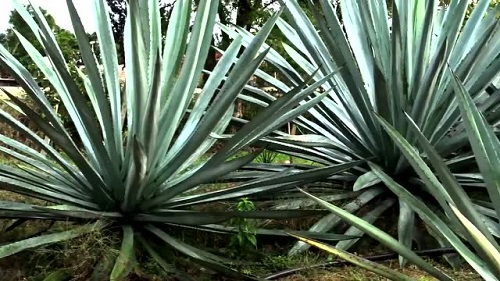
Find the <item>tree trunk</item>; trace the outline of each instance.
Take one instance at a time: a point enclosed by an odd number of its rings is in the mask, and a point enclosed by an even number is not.
[[[236,25],[241,27],[249,31],[250,31],[252,25],[252,21],[251,14],[253,8],[251,0],[240,0],[238,5],[236,21]],[[243,107],[243,101],[239,99],[236,99],[235,104],[235,110],[233,116],[237,118],[241,118],[244,116]],[[240,56],[244,50],[242,49],[239,54]]]
[[[210,48],[208,54],[208,56],[206,60],[204,65],[204,69],[208,71],[213,71],[217,63],[216,55],[216,51],[214,48]],[[210,75],[211,74],[205,73],[203,73],[202,80],[202,85],[204,85],[208,79]],[[210,44],[213,46],[215,45],[214,39],[213,36]]]
[[[251,14],[253,7],[251,1],[252,0],[240,0],[239,3],[236,20],[236,25],[241,27],[249,31],[250,31],[252,23]]]

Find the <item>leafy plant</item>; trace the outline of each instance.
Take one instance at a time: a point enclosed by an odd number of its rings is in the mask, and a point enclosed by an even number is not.
[[[330,76],[307,87],[306,81],[274,102],[232,136],[222,136],[231,119],[234,101],[268,52],[258,52],[280,14],[273,15],[238,58],[243,40],[236,38],[219,62],[192,108],[188,108],[199,79],[208,52],[219,1],[202,1],[191,26],[191,1],[177,0],[171,16],[165,41],[161,39],[158,0],[130,0],[125,34],[126,86],[122,96],[117,70],[118,60],[112,33],[104,0],[92,0],[102,63],[101,71],[73,2],[66,0],[85,69],[78,74],[84,82],[86,92],[81,92],[72,78],[69,67],[39,7],[32,2],[34,18],[18,0],[13,0],[15,8],[36,36],[48,60],[28,41],[19,36],[21,44],[57,92],[71,119],[82,142],[82,149],[77,146],[46,97],[26,68],[1,45],[0,62],[25,90],[34,106],[6,92],[12,101],[52,142],[48,143],[5,111],[0,111],[0,120],[23,134],[41,148],[45,155],[13,139],[0,135],[1,151],[22,163],[17,166],[0,165],[0,189],[49,202],[47,206],[9,201],[0,201],[0,218],[16,218],[21,222],[34,219],[73,221],[74,228],[42,235],[0,246],[0,259],[24,250],[71,239],[102,229],[121,230],[121,246],[110,275],[111,280],[121,279],[133,269],[136,245],[140,244],[166,271],[173,271],[155,245],[162,243],[205,267],[211,267],[228,274],[236,274],[231,267],[232,261],[188,244],[174,236],[183,228],[222,233],[215,227],[234,218],[255,218],[278,219],[315,215],[320,212],[313,210],[246,211],[201,211],[197,206],[280,191],[301,183],[305,178],[288,171],[249,181],[228,189],[195,193],[199,186],[231,173],[255,159],[256,153],[233,157],[238,152],[310,108],[324,96],[314,90]],[[307,174],[312,178],[347,169],[358,163],[313,169]],[[201,158],[220,137],[225,145],[209,158]],[[223,79],[225,81],[214,102],[209,103]],[[277,231],[268,231],[277,235],[286,235]],[[313,99],[301,103],[309,95]],[[329,239],[342,239],[346,237],[336,236]]]
[[[241,254],[241,251],[252,247],[255,248],[257,247],[257,229],[255,220],[244,218],[233,218],[233,224],[237,226],[238,232],[232,236],[230,245],[237,249]],[[236,206],[236,210],[240,212],[247,212],[256,210],[255,204],[247,198],[240,198]]]
[[[309,1],[314,17],[310,20],[296,0],[286,1],[285,19],[279,18],[277,25],[288,41],[283,43],[284,49],[299,67],[294,67],[277,52],[271,49],[265,61],[279,69],[284,80],[277,80],[274,76],[259,70],[255,74],[278,89],[286,91],[301,81],[301,77],[312,74],[314,80],[323,79],[325,73],[338,72],[320,87],[329,93],[322,101],[295,121],[305,134],[265,138],[266,144],[272,150],[312,160],[328,166],[364,158],[376,165],[414,195],[432,198],[434,191],[425,187],[408,160],[382,128],[377,118],[381,116],[413,145],[417,140],[405,119],[405,111],[413,119],[440,156],[446,159],[446,163],[461,184],[472,187],[484,185],[476,169],[476,161],[470,154],[465,128],[460,118],[460,111],[455,100],[452,75],[445,68],[450,67],[461,80],[466,90],[489,122],[496,123],[500,120],[498,95],[490,95],[484,90],[500,72],[500,37],[497,14],[500,6],[491,8],[489,0],[479,1],[465,23],[468,1],[451,1],[447,7],[439,7],[438,0],[394,0],[388,10],[386,1],[340,1],[340,19],[331,1],[323,0],[314,5]],[[415,236],[416,217],[414,210],[382,184],[380,179],[367,164],[363,164],[341,175],[329,175],[328,181],[338,181],[352,187],[347,194],[357,193],[347,207],[352,214],[362,209],[366,212],[374,211],[385,197],[388,208],[400,209],[394,216],[397,221],[388,225],[397,225],[399,241],[411,249]],[[316,223],[310,230],[324,233],[333,229],[342,221],[335,215],[328,215]],[[234,38],[241,35],[248,43],[254,36],[239,27],[222,29]],[[309,248],[305,243],[298,243],[289,253],[294,254]],[[336,246],[344,251],[353,245],[353,241],[341,241]],[[269,96],[260,95],[260,102],[272,100]],[[376,212],[372,222],[384,212]],[[435,201],[429,200],[428,204],[438,206]],[[351,227],[347,232],[354,233],[358,231]],[[343,189],[331,192],[347,193]],[[482,191],[473,189],[477,194]]]
[[[263,163],[273,163],[276,158],[278,154],[277,152],[265,149],[259,154],[259,155],[256,159],[258,162]]]

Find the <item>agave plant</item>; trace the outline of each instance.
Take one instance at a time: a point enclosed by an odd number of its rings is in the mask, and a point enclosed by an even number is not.
[[[27,249],[70,239],[109,227],[121,229],[122,244],[110,277],[114,281],[130,273],[134,256],[134,247],[138,241],[166,270],[170,270],[155,246],[157,242],[162,242],[198,263],[231,273],[227,260],[183,242],[173,234],[183,228],[198,228],[214,232],[217,225],[236,217],[277,219],[317,214],[317,211],[283,210],[279,211],[221,212],[199,211],[194,206],[221,201],[233,201],[238,198],[280,190],[300,183],[301,179],[288,172],[244,183],[232,188],[209,192],[195,192],[200,185],[211,182],[252,161],[259,152],[233,157],[237,152],[310,108],[325,95],[314,91],[324,80],[306,87],[306,82],[274,102],[263,112],[224,142],[224,146],[208,158],[202,157],[221,136],[231,120],[234,101],[268,52],[258,52],[280,14],[273,16],[238,58],[243,41],[239,37],[232,43],[205,84],[199,97],[191,104],[209,50],[219,1],[201,1],[191,27],[191,1],[178,0],[173,9],[166,36],[162,40],[158,1],[130,0],[125,34],[126,72],[126,90],[120,88],[117,70],[117,55],[104,0],[93,0],[102,65],[101,71],[73,2],[66,1],[86,69],[79,72],[86,91],[79,91],[50,29],[38,6],[32,2],[34,18],[19,1],[13,0],[15,8],[30,27],[43,47],[45,57],[18,32],[20,42],[57,92],[76,128],[83,147],[77,146],[31,75],[4,47],[0,45],[0,61],[27,93],[31,104],[6,92],[15,108],[36,124],[38,132],[33,131],[4,111],[0,111],[0,120],[15,129],[38,145],[41,152],[0,134],[1,151],[17,160],[18,166],[0,165],[0,189],[48,202],[48,206],[10,201],[0,201],[0,218],[12,218],[22,222],[30,219],[73,221],[74,229],[46,234],[0,246],[0,259]],[[349,168],[352,164],[324,168],[309,171],[310,177],[323,176]],[[308,96],[314,97],[306,103],[299,103]],[[51,142],[47,143],[39,134],[43,133]]]
[[[341,69],[321,87],[329,92],[324,99],[295,122],[304,133],[296,136],[284,134],[280,137],[266,138],[268,148],[328,165],[344,163],[357,159],[367,159],[404,186],[413,194],[432,195],[433,191],[425,188],[405,156],[390,139],[377,120],[377,116],[381,116],[413,145],[417,141],[406,120],[404,112],[408,113],[460,182],[468,186],[485,186],[480,177],[473,169],[477,166],[468,146],[467,136],[453,92],[452,76],[445,69],[450,67],[460,79],[472,99],[480,104],[479,109],[490,122],[499,122],[498,95],[486,94],[485,89],[500,72],[500,30],[497,16],[500,6],[489,8],[490,0],[481,0],[475,6],[464,24],[469,1],[453,1],[445,7],[440,7],[438,0],[394,0],[389,3],[380,0],[358,1],[340,1],[340,13],[329,1],[323,0],[314,5],[309,1],[313,18],[309,19],[297,0],[286,1],[285,19],[280,18],[276,24],[287,40],[283,45],[286,55],[270,49],[266,60],[276,68],[281,79],[259,70],[255,74],[277,88],[286,91],[300,82],[302,76],[313,73],[316,68],[321,68],[312,78],[317,81],[333,70]],[[357,195],[345,208],[354,213],[362,208],[371,223],[388,208],[399,209],[397,224],[399,240],[410,248],[415,238],[415,212],[381,183],[380,178],[364,163],[356,169],[330,179],[350,182]],[[328,215],[315,224],[310,230],[326,232],[339,225],[341,221],[337,215]],[[242,36],[248,45],[253,36],[241,28],[223,28],[232,37]],[[354,244],[355,240],[338,242],[337,247],[345,250]],[[300,242],[289,252],[293,254],[305,250],[308,246]],[[349,234],[360,234],[360,230],[351,227]]]
[[[500,142],[485,117],[483,116],[459,79],[455,75],[453,83],[457,94],[466,130],[469,136],[470,143],[486,186],[487,196],[480,201],[469,196],[443,160],[429,142],[413,120],[407,115],[411,129],[416,135],[419,143],[437,175],[436,176],[411,144],[386,121],[380,118],[384,128],[402,151],[429,190],[433,190],[436,199],[445,215],[439,217],[418,198],[410,193],[375,165],[371,165],[374,171],[384,182],[388,187],[418,213],[427,225],[445,241],[454,247],[471,266],[486,280],[499,280],[500,272],[500,246],[496,238],[500,238],[500,191],[498,165],[500,160],[498,153]],[[470,250],[462,240],[466,241],[474,248],[475,254]]]
[[[499,174],[497,170],[499,158],[497,152],[500,148],[500,142],[491,127],[482,115],[458,78],[454,77],[454,86],[460,102],[460,109],[463,115],[464,124],[468,133],[471,146],[486,184],[488,200],[474,200],[469,197],[449,168],[431,144],[425,137],[413,120],[407,115],[411,130],[416,134],[418,141],[434,171],[426,163],[416,147],[412,146],[399,132],[385,120],[379,117],[381,124],[400,149],[440,205],[440,210],[432,209],[418,196],[414,195],[384,172],[382,168],[375,164],[370,163],[373,172],[385,183],[387,187],[415,212],[427,225],[445,245],[453,246],[456,250],[476,271],[485,280],[497,281],[500,274],[500,246],[497,239],[499,235],[500,201]],[[330,204],[310,194],[305,193],[331,211],[362,230],[385,245],[418,264],[419,259],[412,255],[411,249],[406,247],[378,228],[340,208]],[[325,250],[370,271],[394,280],[408,280],[408,277],[383,266],[366,260],[326,244],[302,237],[293,235],[302,241]],[[425,270],[437,277],[435,269],[427,264],[419,265]]]

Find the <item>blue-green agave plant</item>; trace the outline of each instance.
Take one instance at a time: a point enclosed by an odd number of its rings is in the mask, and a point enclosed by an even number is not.
[[[441,245],[454,248],[459,255],[485,280],[498,281],[500,274],[500,246],[498,242],[498,236],[500,213],[500,183],[499,160],[500,142],[491,125],[482,114],[458,77],[454,76],[453,81],[454,90],[458,98],[460,108],[470,144],[486,186],[485,187],[487,196],[480,200],[471,198],[441,157],[413,120],[406,114],[407,122],[414,133],[425,156],[388,122],[381,117],[377,117],[382,126],[404,155],[434,198],[438,203],[439,208],[432,208],[417,195],[412,194],[406,187],[400,184],[375,163],[368,163],[373,172],[388,188],[422,220]],[[435,268],[414,253],[410,248],[377,227],[339,207],[308,193],[303,192],[337,216],[363,231],[382,244],[406,258],[440,280],[452,280],[449,276]],[[300,236],[291,234],[301,241],[324,250],[356,265],[392,280],[416,280],[394,270],[352,254],[336,247]]]
[[[402,152],[427,188],[437,202],[438,208],[432,208],[417,195],[412,194],[405,186],[397,182],[375,163],[368,163],[372,170],[377,176],[392,192],[424,221],[428,228],[442,245],[454,248],[459,255],[485,280],[498,281],[500,274],[500,246],[498,242],[498,235],[500,212],[500,175],[498,171],[500,142],[492,127],[481,113],[457,76],[453,76],[453,86],[456,93],[471,147],[484,180],[487,197],[480,200],[471,198],[441,157],[413,120],[406,114],[407,122],[414,133],[425,156],[388,122],[382,118],[378,118],[384,129]],[[369,235],[434,276],[442,280],[452,280],[451,278],[430,265],[417,256],[407,247],[380,229],[340,208],[310,194],[305,193],[317,202],[351,224],[361,229]],[[319,242],[295,235],[302,241],[330,252],[357,265],[393,280],[414,280],[379,264],[368,261],[337,248]]]
[[[299,84],[303,76],[312,75],[314,81],[319,81],[332,72],[337,72],[320,86],[329,93],[318,104],[294,121],[300,134],[265,138],[267,148],[314,161],[328,166],[364,159],[370,161],[404,186],[412,194],[422,198],[432,198],[436,191],[425,185],[412,168],[411,164],[380,124],[377,118],[382,117],[413,145],[418,141],[406,118],[405,112],[411,117],[463,186],[467,186],[467,192],[483,193],[485,185],[482,176],[478,174],[476,160],[471,153],[465,128],[454,92],[452,70],[462,82],[469,96],[479,105],[479,109],[490,123],[496,124],[500,121],[498,92],[485,90],[500,73],[500,50],[499,5],[491,6],[490,0],[479,0],[468,15],[468,0],[453,1],[442,7],[439,0],[366,0],[338,1],[340,7],[334,7],[331,0],[309,1],[308,14],[296,0],[283,1],[285,8],[284,17],[277,20],[277,26],[286,39],[283,45],[284,54],[271,49],[265,60],[276,68],[276,76],[259,69],[255,74],[279,90],[287,91]],[[411,248],[423,232],[416,230],[417,219],[414,210],[385,186],[375,172],[365,163],[340,175],[330,175],[328,180],[346,183],[349,188],[335,190],[338,194],[332,199],[348,199],[343,208],[351,213],[357,213],[371,224],[392,208],[398,221],[390,224],[396,226],[400,243]],[[310,231],[326,232],[336,228],[342,221],[337,215],[331,214],[318,221]],[[242,28],[222,28],[232,38],[243,37],[245,44],[249,44],[254,36]],[[355,240],[337,242],[336,247],[345,250],[355,244]],[[299,242],[289,253],[294,254],[307,249],[309,245]],[[346,233],[357,235],[365,232],[352,226]],[[478,203],[481,209],[492,211],[491,205]],[[427,199],[428,204],[437,206],[436,199]],[[259,98],[260,104],[268,99]]]
[[[210,46],[219,0],[200,1],[193,23],[190,0],[177,0],[172,12],[165,38],[161,36],[158,0],[129,0],[124,40],[126,82],[123,90],[119,81],[117,55],[105,0],[92,0],[100,52],[99,61],[95,56],[73,2],[66,0],[85,68],[79,72],[86,91],[79,90],[52,32],[36,3],[31,2],[33,16],[18,0],[13,0],[16,9],[33,32],[43,48],[43,55],[21,34],[17,33],[21,44],[56,91],[76,128],[76,135],[82,142],[81,148],[76,144],[33,77],[4,47],[0,45],[0,62],[27,93],[27,101],[5,92],[11,98],[11,105],[35,124],[38,132],[28,128],[8,113],[0,110],[0,120],[25,136],[39,147],[40,151],[31,148],[19,141],[0,134],[0,151],[17,160],[18,166],[0,165],[0,189],[45,201],[47,206],[3,200],[0,204],[0,219],[74,221],[72,229],[46,234],[0,246],[0,259],[24,250],[70,239],[109,227],[121,230],[122,245],[110,276],[111,281],[120,279],[132,271],[136,245],[140,243],[166,270],[170,270],[155,246],[160,241],[199,264],[229,273],[233,272],[230,261],[181,241],[174,234],[183,228],[193,228],[216,232],[225,232],[218,225],[235,217],[276,219],[314,215],[319,211],[295,210],[237,212],[233,211],[200,211],[195,206],[273,192],[299,184],[305,176],[296,177],[289,171],[241,183],[235,187],[209,192],[195,192],[200,185],[213,182],[253,160],[258,153],[235,156],[237,152],[314,106],[324,95],[314,90],[329,77],[307,86],[305,82],[269,105],[268,109],[228,138],[223,134],[232,118],[234,102],[268,52],[259,51],[280,14],[273,15],[242,53],[242,38],[235,38],[204,85],[197,100],[193,95],[200,79]],[[352,164],[310,170],[308,179],[348,169]],[[207,158],[202,156],[221,138],[223,147]],[[271,231],[271,234],[286,235],[283,231]],[[51,142],[46,142],[38,133],[43,133]],[[308,95],[313,99],[301,103]]]

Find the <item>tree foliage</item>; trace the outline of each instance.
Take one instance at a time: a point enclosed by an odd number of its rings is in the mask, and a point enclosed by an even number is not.
[[[116,47],[118,52],[118,59],[120,64],[123,64],[125,56],[124,55],[123,43],[125,27],[125,24],[127,16],[127,0],[106,0],[107,4],[109,7],[109,13],[110,21],[112,25],[112,29],[114,38],[117,45]],[[163,35],[165,35],[167,28],[168,22],[172,8],[175,3],[175,1],[167,3],[161,0],[159,0],[161,20],[161,24]]]
[[[23,47],[19,38],[22,36],[36,48],[40,53],[45,54],[42,46],[28,25],[22,17],[17,11],[13,10],[10,15],[9,20],[10,27],[6,32],[2,42],[1,42],[12,55],[17,58],[22,65],[26,67],[45,92],[50,102],[58,111],[65,123],[69,121],[66,110],[61,103],[60,99],[51,83],[46,79],[44,75],[33,61],[28,53]],[[75,35],[71,32],[62,28],[56,23],[54,18],[45,9],[40,9],[45,17],[49,27],[54,33],[55,38],[59,45],[62,53],[68,65],[70,72],[80,89],[84,88],[83,83],[80,78],[76,69],[80,56],[78,45]],[[27,10],[34,16],[34,8],[28,5]],[[67,124],[70,130],[73,129],[73,125]]]
[[[32,73],[38,70],[26,51],[22,46],[16,31],[28,40],[39,52],[43,52],[43,49],[41,45],[36,39],[35,35],[17,11],[12,11],[9,18],[9,24],[12,26],[6,31],[5,40],[3,43],[8,50]],[[56,39],[61,46],[61,50],[65,58],[69,62],[76,63],[79,57],[77,41],[73,34],[57,25],[54,18],[47,11],[42,9],[42,11],[46,17],[48,25],[54,32]],[[28,11],[33,12],[32,8],[28,6]]]

